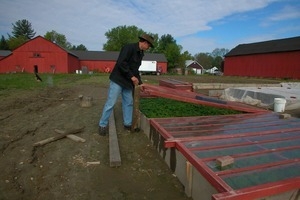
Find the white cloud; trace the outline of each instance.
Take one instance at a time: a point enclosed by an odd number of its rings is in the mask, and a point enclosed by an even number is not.
[[[175,38],[180,38],[180,44],[187,50],[194,54],[205,45],[206,49],[220,47],[214,39],[205,39],[197,38],[194,34],[203,31],[213,29],[208,24],[215,21],[234,14],[263,8],[278,0],[188,0],[184,1],[180,0],[168,0],[164,1],[156,0],[149,1],[131,0],[91,0],[87,1],[77,0],[28,0],[24,1],[20,0],[2,0],[1,5],[2,10],[0,14],[0,34],[11,33],[11,24],[21,19],[26,19],[30,21],[34,29],[38,35],[43,35],[48,31],[54,30],[66,36],[69,42],[75,45],[83,44],[90,50],[101,50],[103,45],[106,41],[105,34],[108,30],[121,25],[134,25],[148,32],[156,33],[160,36],[164,34],[170,34]]]
[[[219,46],[215,40],[211,38],[203,38],[192,36],[191,37],[187,37],[179,40],[180,41],[176,42],[183,46],[183,49],[186,50],[188,46],[188,51],[193,55],[200,52],[208,53],[212,52],[212,50]]]

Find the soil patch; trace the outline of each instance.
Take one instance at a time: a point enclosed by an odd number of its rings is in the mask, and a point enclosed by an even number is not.
[[[128,133],[123,130],[122,115],[120,101],[116,106],[115,111],[116,125],[121,153],[122,165],[118,168],[111,168],[109,164],[109,148],[108,137],[102,137],[98,135],[98,121],[106,99],[107,87],[94,84],[80,84],[65,88],[50,87],[46,89],[37,91],[16,91],[5,96],[1,95],[0,116],[0,148],[1,152],[0,175],[0,200],[23,199],[41,199],[45,200],[62,199],[78,199],[82,200],[103,199],[121,200],[126,199],[174,199],[181,200],[188,199],[184,193],[184,188],[159,155],[143,132],[137,133]],[[66,138],[38,147],[33,147],[33,143],[58,135],[53,129],[69,130],[85,126],[84,131],[76,135],[85,139],[86,143],[79,143]],[[78,99],[79,95],[89,96],[93,98],[92,107],[82,108]],[[88,162],[99,162],[101,163],[89,165]]]

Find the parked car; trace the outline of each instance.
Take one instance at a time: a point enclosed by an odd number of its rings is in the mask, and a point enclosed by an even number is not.
[[[213,75],[222,76],[223,74],[223,72],[216,70],[213,72]]]

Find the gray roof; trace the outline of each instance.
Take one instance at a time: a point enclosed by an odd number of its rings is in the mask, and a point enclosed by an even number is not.
[[[69,53],[77,57],[81,60],[101,60],[112,61],[116,61],[119,55],[119,52],[115,51],[90,51],[70,50],[65,50]],[[162,62],[167,62],[167,60],[164,54],[152,53],[145,53],[143,60],[153,61]],[[12,53],[11,51],[5,50],[0,50],[0,57],[5,57]]]
[[[167,60],[164,54],[154,53],[145,53],[145,55],[143,59],[144,60],[152,61],[154,60],[160,62],[167,62]]]
[[[85,51],[75,50],[71,50],[72,53],[76,55],[77,55],[80,60],[101,60],[112,61],[116,61],[119,55],[119,52],[117,51]],[[160,62],[167,62],[167,60],[164,54],[150,53],[145,53],[143,60],[147,60],[151,61],[154,60]]]
[[[0,50],[0,57],[5,57],[9,55],[10,53],[11,55],[11,51],[7,50]]]
[[[225,57],[243,55],[256,54],[271,53],[280,52],[295,51],[299,51],[300,49],[300,36],[298,37],[289,38],[283,39],[273,40],[261,42],[246,44],[241,44],[232,49],[232,50],[225,55]]]
[[[186,60],[185,63],[185,67],[195,68],[199,69],[203,69],[203,66],[199,63],[197,61],[191,60]]]

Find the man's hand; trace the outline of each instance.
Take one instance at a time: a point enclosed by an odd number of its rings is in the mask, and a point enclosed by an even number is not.
[[[132,78],[131,76],[131,79],[134,85],[137,86],[139,83],[138,77],[137,79],[134,75]]]
[[[144,92],[144,84],[141,84],[140,87],[140,91],[143,92]]]

